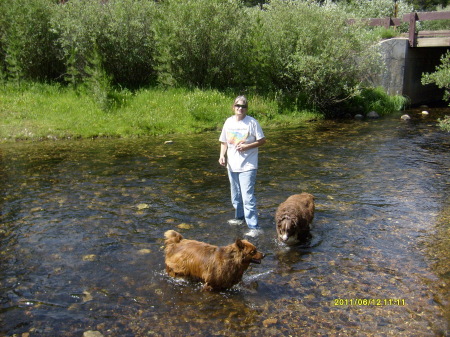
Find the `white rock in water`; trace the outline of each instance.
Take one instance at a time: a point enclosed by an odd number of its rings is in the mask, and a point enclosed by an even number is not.
[[[427,111],[422,111],[422,115],[429,115],[429,112]]]
[[[408,120],[412,118],[408,115],[406,114],[405,114],[401,116],[402,121],[403,120]]]

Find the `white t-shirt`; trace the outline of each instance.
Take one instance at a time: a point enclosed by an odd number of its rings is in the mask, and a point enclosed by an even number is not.
[[[227,161],[228,169],[233,172],[243,172],[259,168],[258,167],[258,147],[240,152],[235,147],[240,143],[252,143],[265,137],[261,127],[256,119],[247,115],[242,121],[237,121],[235,116],[231,116],[225,121],[219,140],[221,142],[226,142],[228,146],[227,151]]]

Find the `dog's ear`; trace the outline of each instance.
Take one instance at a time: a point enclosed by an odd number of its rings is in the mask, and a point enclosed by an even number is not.
[[[245,246],[241,239],[236,239],[235,243],[237,247],[241,250],[244,249]]]

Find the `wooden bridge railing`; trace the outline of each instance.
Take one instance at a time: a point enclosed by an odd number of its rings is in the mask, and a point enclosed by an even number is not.
[[[386,28],[393,26],[398,26],[404,22],[409,23],[408,36],[410,47],[417,47],[418,38],[429,38],[431,37],[442,38],[440,44],[446,46],[450,46],[450,30],[430,31],[424,31],[416,32],[416,22],[419,21],[442,20],[450,19],[450,11],[444,11],[442,12],[416,12],[404,14],[402,18],[393,18],[389,17],[383,18],[376,18],[364,20],[371,26],[382,26]],[[357,21],[353,19],[348,22],[353,23]]]

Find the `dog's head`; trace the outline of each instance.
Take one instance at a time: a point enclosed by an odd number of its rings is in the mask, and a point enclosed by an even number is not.
[[[286,243],[291,239],[297,239],[298,225],[294,219],[287,215],[286,215],[279,219],[277,221],[277,232],[279,240],[285,243]]]
[[[246,240],[243,240],[237,239],[235,243],[235,244],[239,250],[242,255],[242,261],[246,263],[253,263],[260,264],[262,259],[265,257],[265,254],[259,252],[255,246]]]

